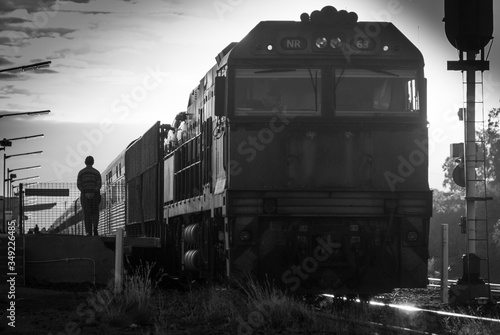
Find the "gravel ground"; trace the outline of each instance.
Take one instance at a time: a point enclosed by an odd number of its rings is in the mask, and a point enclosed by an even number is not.
[[[15,327],[9,326],[7,316],[8,311],[3,307],[9,305],[11,300],[7,294],[7,285],[0,285],[2,295],[0,299],[1,308],[0,313],[0,334],[42,335],[47,334],[58,335],[94,335],[103,334],[116,335],[121,334],[126,335],[147,334],[149,329],[124,327],[112,328],[96,321],[88,322],[95,311],[87,307],[86,300],[88,296],[87,290],[80,288],[64,288],[63,290],[46,288],[16,287],[15,298]]]
[[[17,287],[15,294],[15,327],[8,326],[8,311],[4,306],[8,307],[11,300],[8,296],[8,287],[0,284],[0,303],[1,307],[0,314],[2,321],[0,325],[0,334],[57,335],[95,335],[100,334],[119,335],[154,334],[154,325],[142,326],[124,324],[111,327],[99,321],[99,313],[90,307],[87,300],[90,289],[83,287],[67,287],[41,288]],[[439,289],[400,289],[379,297],[376,300],[394,304],[405,304],[428,309],[440,309],[450,307],[441,303]],[[189,324],[180,319],[169,318],[168,334],[201,334],[205,335],[214,334],[230,334],[233,327],[221,324],[215,325],[201,325]]]
[[[387,302],[393,304],[405,304],[425,309],[438,309],[447,306],[441,302],[440,292],[440,288],[421,288],[419,289],[396,289],[391,293],[385,294],[375,298],[375,300]]]

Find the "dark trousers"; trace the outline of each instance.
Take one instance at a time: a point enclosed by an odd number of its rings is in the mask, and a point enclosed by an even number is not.
[[[98,191],[93,193],[82,193],[80,198],[83,211],[84,215],[85,229],[87,235],[92,235],[97,236],[98,232],[97,230],[99,218],[99,205],[101,201],[101,197]]]

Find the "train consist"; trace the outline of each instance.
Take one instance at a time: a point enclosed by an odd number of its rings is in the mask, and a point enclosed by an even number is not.
[[[428,139],[424,61],[420,52],[393,24],[386,22],[358,22],[357,15],[328,6],[319,11],[302,15],[300,21],[261,21],[241,42],[229,44],[216,58],[216,63],[202,78],[190,95],[186,112],[179,113],[171,125],[156,124],[126,149],[108,170],[107,183],[127,191],[113,203],[125,213],[118,222],[107,227],[109,233],[121,224],[129,236],[154,236],[161,239],[163,261],[169,272],[212,280],[242,277],[249,274],[296,292],[350,294],[372,294],[400,287],[426,287],[429,221],[432,211],[432,194],[428,185]],[[124,164],[122,175],[117,173],[119,164]],[[102,212],[111,208],[105,204]]]

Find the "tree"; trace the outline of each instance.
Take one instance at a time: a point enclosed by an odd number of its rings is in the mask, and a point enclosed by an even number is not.
[[[489,182],[492,186],[500,186],[500,180],[497,179],[497,176],[500,176],[500,108],[494,108],[489,112],[488,117],[488,126],[486,130],[486,136],[485,141],[487,149],[487,153],[488,163],[489,169],[487,170]]]
[[[476,172],[480,178],[484,178],[490,186],[499,186],[500,182],[497,178],[500,174],[500,108],[495,108],[488,112],[488,119],[487,128],[478,130],[476,134],[477,143],[484,143],[485,150],[484,153],[480,146],[477,154],[479,159],[481,159],[483,155],[485,158],[485,168],[483,172],[480,168],[476,169]],[[452,174],[454,169],[458,164],[458,158],[447,157],[442,166],[445,176],[442,186],[444,187],[452,192],[464,192],[465,188],[458,186],[453,180]]]
[[[442,168],[444,172],[444,180],[442,184],[443,187],[448,190],[452,193],[456,194],[465,195],[465,188],[462,187],[457,185],[453,179],[453,171],[455,168],[459,163],[457,158],[447,157],[445,161],[442,166]]]
[[[464,236],[461,232],[459,227],[460,217],[465,215],[464,201],[460,192],[446,192],[435,190],[433,192],[433,217],[431,218],[429,248],[429,252],[430,256],[440,260],[441,254],[441,225],[444,223],[448,224],[449,258],[449,262],[451,270],[450,278],[457,278],[461,276],[462,272],[461,259],[465,251]]]
[[[500,175],[500,108],[495,108],[488,112],[488,121],[486,129],[477,131],[476,136],[478,143],[484,143],[484,152],[479,145],[478,156],[483,156],[485,160],[484,169],[476,168],[477,178],[486,180],[486,189],[478,183],[478,194],[484,194],[494,200],[486,202],[477,202],[476,213],[476,218],[487,218],[490,241],[489,256],[491,264],[500,261],[500,180],[496,177]],[[458,224],[460,217],[465,215],[465,188],[457,185],[453,180],[453,170],[458,164],[457,159],[448,157],[443,164],[444,177],[443,186],[448,192],[434,191],[434,211],[431,226],[430,254],[439,256],[439,240],[441,223],[449,223],[449,241],[450,263],[453,271],[453,262],[458,262],[458,260],[465,251],[465,235],[461,234]],[[490,267],[491,279],[500,280],[500,272]],[[485,245],[481,246],[477,245],[477,253],[484,253]],[[451,276],[458,276],[454,272]]]

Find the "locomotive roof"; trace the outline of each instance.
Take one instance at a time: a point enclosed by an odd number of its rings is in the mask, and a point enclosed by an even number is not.
[[[354,62],[387,61],[399,61],[414,65],[423,66],[424,62],[422,54],[410,40],[397,28],[391,22],[358,22],[346,24],[319,24],[311,22],[283,21],[263,21],[256,25],[239,43],[231,44],[223,50],[219,56],[219,66],[227,62],[232,63],[242,60],[271,59],[285,60],[310,59],[318,60],[323,59],[341,62],[343,58],[346,63]],[[336,48],[329,45],[323,49],[317,47],[318,39],[325,38],[327,43],[337,43]]]

